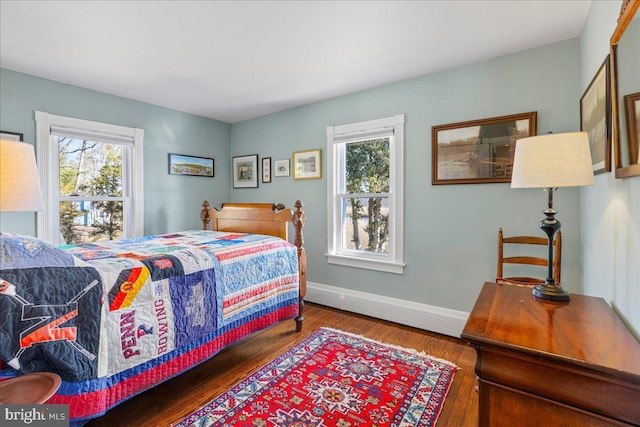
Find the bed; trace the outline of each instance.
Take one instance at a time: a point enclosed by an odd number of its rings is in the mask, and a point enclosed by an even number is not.
[[[213,210],[205,200],[201,213],[202,229],[132,239],[55,247],[34,238],[6,233],[0,234],[0,352],[1,364],[0,381],[31,372],[54,372],[63,379],[57,392],[47,403],[68,405],[72,425],[81,425],[122,402],[210,358],[226,346],[262,329],[286,319],[295,319],[297,332],[302,329],[306,274],[306,260],[302,234],[305,218],[301,202],[297,201],[293,211],[279,204],[225,204]],[[294,230],[293,244],[288,242],[289,222]]]

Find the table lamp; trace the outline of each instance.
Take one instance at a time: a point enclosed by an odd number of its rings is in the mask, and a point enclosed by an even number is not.
[[[42,211],[44,209],[33,145],[28,143],[0,140],[0,212]]]
[[[539,284],[533,288],[533,295],[540,298],[558,301],[568,301],[571,295],[554,281],[553,266],[553,241],[555,233],[559,230],[561,225],[559,221],[555,219],[556,212],[553,208],[553,192],[560,187],[594,185],[593,169],[587,132],[574,132],[572,133],[550,134],[525,138],[516,141],[516,146],[511,181],[511,188],[541,188],[548,193],[548,208],[542,212],[547,216],[538,226],[548,235],[548,275],[544,284]]]

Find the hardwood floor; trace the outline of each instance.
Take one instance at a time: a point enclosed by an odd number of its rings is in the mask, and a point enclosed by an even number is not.
[[[389,322],[313,304],[307,303],[305,307],[303,332],[295,333],[295,321],[286,321],[256,333],[226,348],[210,360],[113,408],[105,415],[87,423],[86,427],[119,426],[169,426],[179,421],[234,385],[266,363],[308,336],[319,327],[329,327],[361,335],[387,343],[415,349],[455,363],[460,369],[455,376],[437,424],[442,427],[477,426],[478,414],[478,396],[475,391],[476,379],[474,368],[476,357],[475,351],[461,340]]]

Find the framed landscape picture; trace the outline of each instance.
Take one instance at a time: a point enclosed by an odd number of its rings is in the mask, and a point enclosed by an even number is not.
[[[214,177],[214,158],[209,158],[169,153],[169,174],[180,175],[202,176],[205,177]]]
[[[611,171],[611,128],[610,124],[611,118],[610,93],[609,87],[610,83],[609,62],[609,56],[608,56],[590,83],[583,95],[580,101],[580,112],[581,126],[580,130],[588,133],[594,174],[606,171]]]
[[[516,143],[518,139],[536,135],[537,129],[537,111],[519,114],[441,125],[432,127],[432,185],[449,184],[504,183],[510,182]]]
[[[293,178],[297,180],[304,179],[314,179],[321,178],[322,176],[321,149],[315,149],[311,150],[293,152]]]
[[[253,155],[249,155],[233,157],[232,162],[233,184],[233,188],[258,188],[258,182],[259,171],[258,162],[258,154]]]

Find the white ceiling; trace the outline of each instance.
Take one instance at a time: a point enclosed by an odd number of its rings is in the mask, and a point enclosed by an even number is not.
[[[532,0],[506,1],[127,1],[14,1],[0,0],[0,67],[232,123],[307,104],[579,36],[592,1]]]

